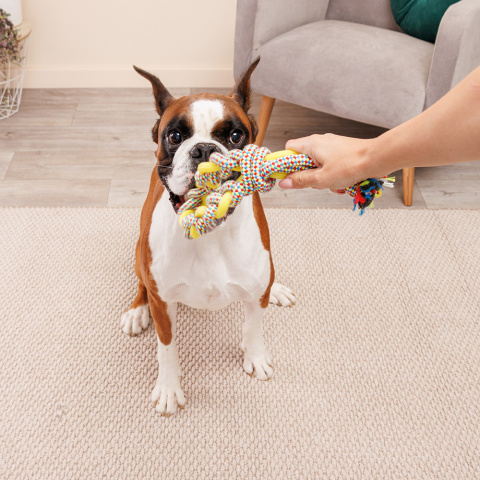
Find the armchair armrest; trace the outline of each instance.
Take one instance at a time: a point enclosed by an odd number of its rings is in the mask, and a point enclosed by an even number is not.
[[[449,7],[441,21],[435,44],[434,51],[427,84],[426,94],[425,109],[437,101],[464,78],[480,64],[480,0],[463,0]]]
[[[270,40],[288,31],[305,24],[325,19],[326,13],[330,0],[318,0],[314,1],[308,0],[237,0],[234,57],[234,75],[236,80],[255,57],[255,50]]]

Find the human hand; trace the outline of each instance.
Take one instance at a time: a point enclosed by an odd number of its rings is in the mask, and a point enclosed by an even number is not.
[[[286,148],[306,155],[313,159],[319,168],[292,173],[278,183],[280,187],[286,189],[296,189],[309,188],[324,189],[328,188],[337,193],[344,193],[345,189],[368,178],[380,178],[388,173],[375,168],[369,161],[369,154],[371,147],[371,140],[346,137],[330,134],[315,135],[287,141]]]

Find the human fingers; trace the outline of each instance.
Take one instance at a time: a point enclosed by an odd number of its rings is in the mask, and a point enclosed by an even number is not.
[[[325,183],[323,178],[321,169],[311,169],[313,170],[308,170],[296,172],[289,175],[279,182],[279,187],[285,189],[293,189],[314,188],[321,189],[329,187]]]

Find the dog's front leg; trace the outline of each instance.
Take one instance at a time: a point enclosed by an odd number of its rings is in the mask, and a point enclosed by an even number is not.
[[[177,304],[173,303],[167,304],[159,299],[149,299],[149,303],[157,334],[157,343],[158,347],[157,354],[159,369],[158,377],[155,388],[152,393],[152,401],[154,402],[156,411],[167,416],[176,413],[178,407],[182,409],[186,401],[185,397],[180,385],[180,368],[177,347],[175,341],[176,319]]]
[[[260,307],[260,302],[244,302],[245,314],[245,321],[243,327],[243,338],[241,347],[244,352],[244,362],[243,367],[246,373],[250,375],[255,375],[257,379],[264,380],[270,379],[273,374],[272,361],[270,356],[266,349],[263,334],[263,314],[266,309]]]

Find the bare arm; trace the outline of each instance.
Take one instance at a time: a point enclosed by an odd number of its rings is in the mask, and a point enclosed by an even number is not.
[[[320,189],[329,188],[336,190],[342,189],[368,178],[378,178],[403,168],[419,166],[437,166],[452,163],[480,160],[480,66],[436,103],[416,117],[373,139],[357,139],[329,134],[306,137],[288,141],[285,147],[305,154],[313,158],[320,168],[291,174],[278,185],[283,188],[302,188],[311,187]]]

